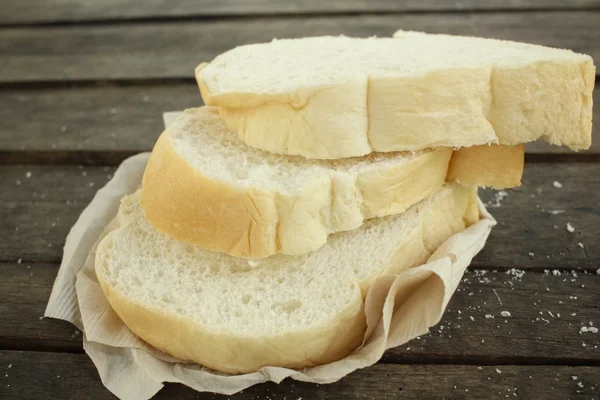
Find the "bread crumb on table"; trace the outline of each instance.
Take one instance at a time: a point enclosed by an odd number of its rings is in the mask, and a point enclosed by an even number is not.
[[[554,187],[557,188],[562,188],[563,185],[558,181],[554,181],[553,184]]]
[[[569,221],[566,226],[566,230],[571,233],[572,233],[576,230],[575,229],[573,226]]]

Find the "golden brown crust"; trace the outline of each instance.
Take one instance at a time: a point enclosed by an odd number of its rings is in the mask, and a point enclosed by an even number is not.
[[[143,180],[142,204],[148,219],[158,230],[176,239],[199,245],[211,251],[223,252],[242,257],[262,257],[272,254],[276,251],[275,244],[277,217],[274,194],[259,190],[245,190],[208,178],[197,171],[178,154],[173,147],[169,134],[163,134],[157,142],[147,165]]]

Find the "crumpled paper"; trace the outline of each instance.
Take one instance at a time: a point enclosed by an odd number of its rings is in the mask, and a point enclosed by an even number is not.
[[[429,328],[439,322],[450,299],[472,259],[483,247],[492,228],[496,223],[479,200],[481,221],[450,237],[429,259],[427,263],[395,275],[381,275],[369,290],[365,302],[367,328],[362,347],[343,359],[329,364],[298,370],[276,367],[265,367],[254,373],[231,375],[215,371],[194,363],[181,361],[157,350],[134,335],[122,322],[112,309],[104,296],[94,271],[95,250],[100,239],[116,225],[114,221],[122,196],[135,192],[139,187],[149,153],[143,153],[125,160],[108,183],[100,189],[81,215],[67,236],[62,262],[44,316],[70,321],[83,332],[83,347],[95,365],[103,383],[113,394],[124,400],[148,400],[162,388],[164,382],[178,382],[200,391],[233,394],[253,385],[268,381],[280,382],[287,377],[297,380],[322,384],[334,382],[356,370],[376,363],[387,349],[401,345],[416,337],[427,333]],[[166,125],[174,115],[169,113],[164,116]]]

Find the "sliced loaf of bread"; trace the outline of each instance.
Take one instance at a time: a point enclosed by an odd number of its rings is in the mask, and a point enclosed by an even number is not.
[[[268,365],[295,368],[307,367],[330,362],[344,357],[360,345],[366,327],[363,309],[363,299],[374,280],[382,274],[394,274],[423,263],[448,237],[479,220],[475,189],[449,183],[402,215],[373,219],[355,230],[334,235],[316,252],[299,256],[277,255],[255,262],[208,251],[173,239],[157,231],[146,219],[140,204],[140,192],[123,199],[118,215],[119,227],[107,235],[98,246],[95,263],[97,277],[111,306],[135,334],[157,348],[183,360],[190,360],[220,371],[235,373],[251,372]]]
[[[316,37],[275,41],[235,48],[198,67],[196,76],[205,104],[219,106],[226,123],[250,146],[282,154],[301,155],[308,158],[329,159],[366,155],[372,152],[413,151],[442,146],[458,148],[493,143],[516,145],[542,138],[553,144],[567,146],[575,150],[589,148],[591,141],[592,95],[595,78],[595,67],[591,57],[569,51],[528,44],[489,39],[398,31],[395,38]]]
[[[225,126],[216,108],[205,107],[185,111],[171,124],[159,139],[151,155],[143,180],[142,204],[148,219],[158,230],[177,239],[211,250],[245,258],[260,259],[277,253],[296,255],[316,250],[324,244],[331,233],[355,229],[371,218],[400,213],[438,190],[445,182],[452,153],[450,147],[411,153],[374,153],[366,157],[337,160],[308,160],[301,157],[284,156],[250,148]],[[463,183],[486,176],[482,171],[492,166],[488,183],[505,179],[504,170],[517,170],[519,178],[522,167],[522,152],[520,162],[503,157],[494,162],[492,157],[464,162],[452,160],[450,175]]]

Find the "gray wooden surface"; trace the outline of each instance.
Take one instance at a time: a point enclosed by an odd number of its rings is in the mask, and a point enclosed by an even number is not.
[[[235,1],[98,0],[15,1],[0,0],[0,285],[0,399],[107,399],[115,397],[103,387],[93,365],[81,348],[81,333],[66,322],[41,318],[61,259],[66,233],[97,190],[109,180],[115,168],[126,156],[150,149],[162,129],[161,112],[202,105],[192,74],[194,65],[236,45],[282,37],[306,36],[319,34],[388,35],[399,28],[503,38],[574,49],[600,59],[600,0],[519,0],[501,1],[382,0],[364,1],[267,0]],[[600,301],[600,169],[599,110],[595,107],[594,143],[590,151],[575,153],[540,143],[528,144],[523,187],[503,192],[481,190],[481,196],[499,222],[482,253],[477,255],[442,320],[430,333],[386,353],[381,362],[330,385],[313,385],[287,380],[279,385],[261,384],[232,397],[197,393],[180,385],[169,384],[156,398],[247,399],[508,399],[600,399],[600,334],[580,332],[581,328],[600,325],[598,305]]]
[[[600,60],[600,42],[597,34],[600,11],[590,11],[461,13],[438,14],[356,15],[235,19],[215,19],[172,22],[154,22],[122,24],[103,24],[66,26],[3,28],[0,46],[3,61],[0,65],[0,83],[63,81],[162,79],[169,78],[192,78],[194,66],[203,61],[209,61],[220,53],[238,45],[269,40],[273,38],[344,34],[365,37],[374,35],[389,36],[398,29],[470,35],[522,41],[585,52]]]

